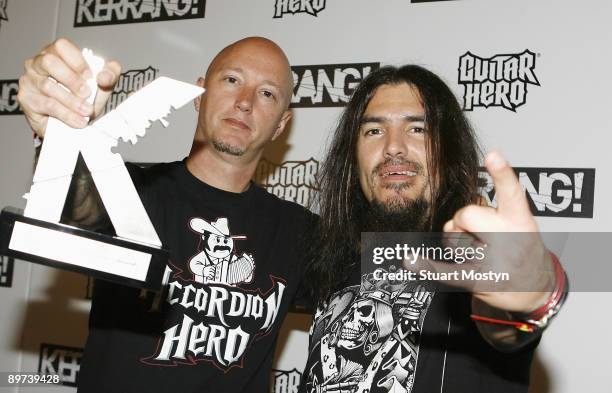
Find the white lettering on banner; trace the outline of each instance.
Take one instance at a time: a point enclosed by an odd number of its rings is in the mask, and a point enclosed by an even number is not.
[[[274,393],[297,393],[301,382],[302,374],[296,369],[288,371],[280,370],[272,370],[273,374],[273,385],[271,391]]]
[[[13,258],[0,255],[0,287],[12,287],[13,276],[14,260]]]
[[[19,105],[17,101],[17,95],[19,86],[17,80],[0,80],[0,115],[15,114],[21,114],[22,112]]]
[[[150,66],[145,69],[129,70],[121,74],[114,89],[112,94],[106,104],[104,111],[104,113],[110,112],[118,106],[132,94],[139,90],[157,78],[158,70]]]
[[[294,83],[294,89],[290,106],[293,108],[302,107],[332,107],[345,106],[354,91],[362,80],[373,71],[379,68],[380,63],[355,63],[350,64],[311,65],[301,66],[292,66],[292,71]]]
[[[480,106],[487,108],[493,106],[499,106],[514,111],[526,102],[527,88],[528,84],[539,86],[540,84],[535,74],[535,63],[536,55],[528,50],[518,54],[504,54],[496,55],[490,58],[482,58],[468,52],[459,58],[459,83],[464,85],[464,110],[471,110],[475,107]]]
[[[41,344],[41,348],[38,372],[43,375],[50,375],[59,374],[62,385],[73,386],[77,386],[78,377],[83,350],[79,348],[74,348],[45,344]]]
[[[313,157],[306,161],[288,161],[278,165],[270,162],[264,159],[260,161],[256,170],[255,179],[258,184],[267,189],[267,191],[285,200],[298,203],[304,206],[308,206],[312,197],[318,189],[316,178],[318,173],[319,163]]]
[[[8,21],[7,11],[6,9],[8,4],[8,0],[0,0],[0,25],[3,20]]]
[[[74,23],[75,27],[98,25],[156,21],[195,18],[203,18],[206,0],[149,0],[145,1],[139,0],[78,0],[77,5]]]
[[[577,169],[571,168],[514,168],[523,189],[532,206],[532,211],[535,216],[585,217],[592,217],[595,170],[588,168]],[[479,174],[482,184],[480,188],[480,193],[490,206],[497,206],[493,181],[491,177],[486,171],[482,170]]]
[[[276,0],[275,7],[274,18],[282,18],[286,14],[306,13],[316,17],[318,13],[325,9],[326,4],[326,0]]]

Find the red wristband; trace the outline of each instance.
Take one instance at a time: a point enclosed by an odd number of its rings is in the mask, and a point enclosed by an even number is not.
[[[536,328],[536,326],[531,324],[527,322],[519,321],[503,320],[486,317],[474,314],[471,314],[470,316],[472,320],[492,324],[512,326],[521,331],[532,333]]]
[[[555,285],[547,302],[542,306],[531,312],[526,314],[522,313],[512,313],[518,320],[503,320],[486,317],[473,314],[470,316],[472,320],[482,322],[493,324],[512,326],[521,331],[530,333],[543,328],[548,324],[549,320],[557,314],[566,297],[568,285],[565,273],[556,255],[549,251],[552,259],[552,263],[555,271]]]
[[[566,280],[565,273],[556,255],[549,251],[555,272],[555,286],[547,302],[542,306],[525,315],[525,320],[540,320],[549,312],[556,307],[565,292],[566,286]]]

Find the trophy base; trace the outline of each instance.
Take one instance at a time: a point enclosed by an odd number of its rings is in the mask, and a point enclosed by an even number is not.
[[[71,226],[39,220],[24,216],[21,210],[9,207],[2,210],[0,217],[0,254],[15,258],[56,268],[80,273],[93,277],[121,284],[157,292],[161,290],[162,278],[168,258],[168,251],[158,247],[126,239],[110,236]]]

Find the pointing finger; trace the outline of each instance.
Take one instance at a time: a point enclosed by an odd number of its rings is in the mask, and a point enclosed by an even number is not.
[[[521,218],[531,214],[524,192],[512,168],[502,156],[497,152],[493,151],[486,156],[485,161],[485,167],[492,177],[496,191],[496,197],[498,204],[498,212],[503,216],[510,218]]]

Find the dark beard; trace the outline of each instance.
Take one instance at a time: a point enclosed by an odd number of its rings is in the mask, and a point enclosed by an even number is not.
[[[420,197],[405,204],[392,204],[386,205],[376,200],[365,206],[361,212],[362,221],[361,224],[362,232],[427,232],[429,204],[424,198]]]

